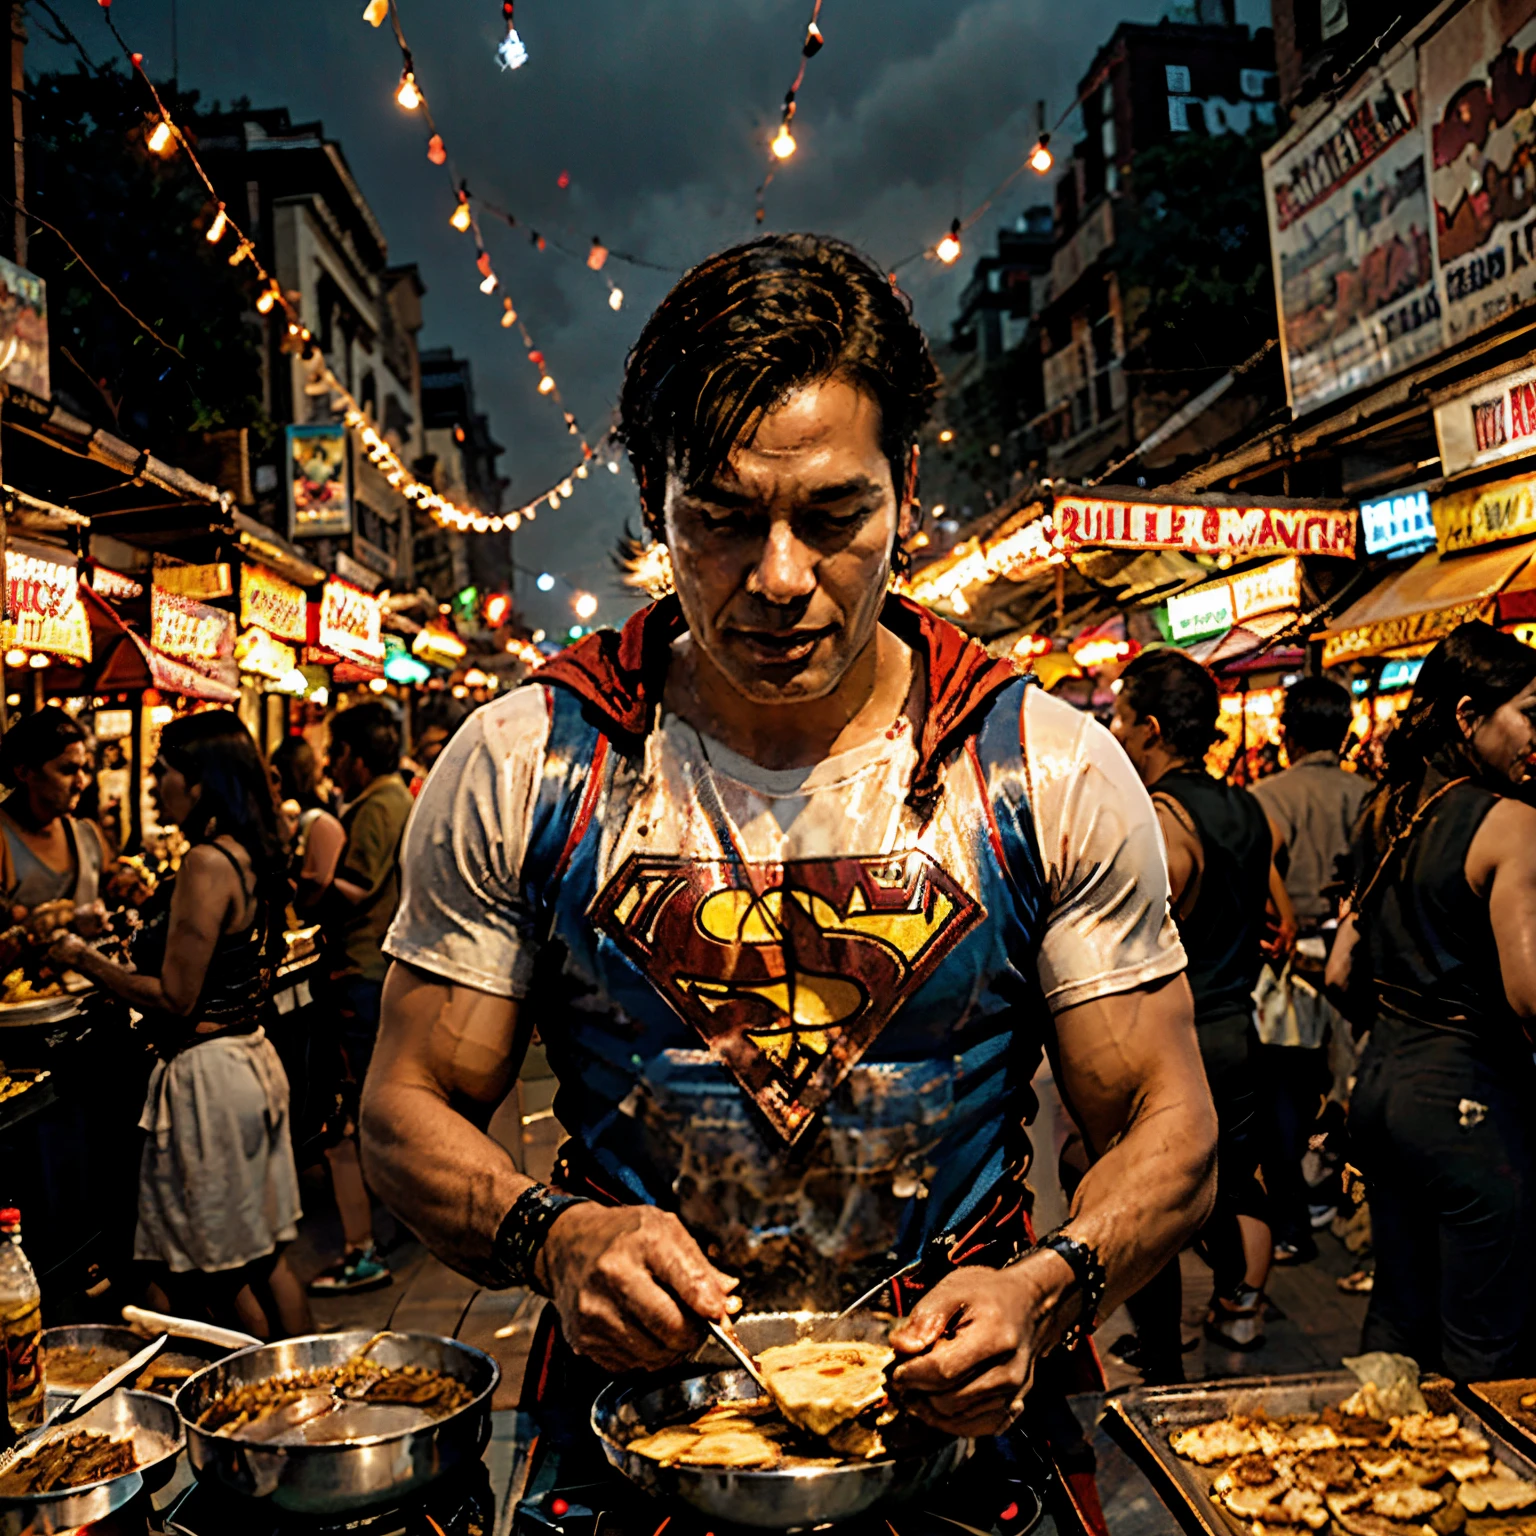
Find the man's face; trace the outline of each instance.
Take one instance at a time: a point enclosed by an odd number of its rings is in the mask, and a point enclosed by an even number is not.
[[[430,770],[448,741],[448,731],[444,726],[433,725],[424,729],[418,738],[415,755],[418,764],[424,773]]]
[[[880,446],[880,410],[870,394],[835,377],[805,386],[764,417],[751,441],[737,448],[710,483],[690,488],[669,473],[665,501],[665,525],[677,592],[694,641],[707,660],[742,696],[764,705],[816,699],[831,693],[874,635],[886,589],[901,510],[888,463]]]
[[[88,782],[89,772],[87,749],[83,743],[73,742],[56,757],[33,769],[17,768],[17,779],[30,793],[34,809],[42,821],[73,812]]]
[[[1146,782],[1150,769],[1150,757],[1152,750],[1160,741],[1160,734],[1155,717],[1140,718],[1122,691],[1116,696],[1110,726],[1111,733],[1122,746],[1140,777]]]
[[[348,743],[331,740],[327,760],[327,773],[332,782],[344,797],[351,798],[364,786],[360,779],[361,763]]]

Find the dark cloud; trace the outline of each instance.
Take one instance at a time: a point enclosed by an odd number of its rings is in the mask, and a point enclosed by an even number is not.
[[[809,10],[805,0],[521,0],[516,16],[531,57],[524,69],[503,74],[492,57],[502,31],[500,0],[399,0],[418,72],[460,173],[474,189],[579,252],[596,233],[609,245],[679,269],[754,232],[753,197]],[[767,228],[815,228],[848,237],[888,264],[928,245],[1017,165],[1033,140],[1035,99],[1045,97],[1052,120],[1069,104],[1077,79],[1119,19],[1156,21],[1164,0],[944,0],[826,0],[821,17],[828,46],[810,63],[795,129],[801,150],[769,188]],[[473,361],[482,402],[507,453],[514,498],[540,491],[571,465],[571,443],[512,332],[499,329],[500,298],[479,295],[470,242],[447,226],[452,203],[447,174],[426,162],[423,123],[391,100],[400,60],[387,26],[375,32],[361,20],[362,0],[182,0],[178,14],[181,81],[211,99],[288,106],[296,120],[320,119],[342,148],[389,238],[393,260],[419,262],[428,289],[423,345],[450,345]],[[589,434],[605,428],[628,347],[672,278],[612,262],[607,273],[626,293],[622,312],[608,309],[604,281],[576,261],[489,220],[485,231],[503,281]],[[625,519],[635,519],[634,488],[628,474],[589,478],[571,502],[518,535],[518,563],[559,573],[563,584],[547,599],[520,581],[519,596],[548,627],[569,623],[566,582],[598,591],[613,619],[628,607],[609,573],[608,551]],[[170,0],[122,0],[112,14],[157,77],[171,73]],[[954,270],[919,260],[902,273],[924,325],[942,332],[969,267],[969,254]],[[97,58],[114,52],[94,0],[54,0]],[[1049,191],[1031,174],[1002,197],[969,243],[978,250],[992,228]],[[72,58],[33,31],[32,65],[69,65]],[[1239,19],[1259,25],[1263,0],[1244,0]]]

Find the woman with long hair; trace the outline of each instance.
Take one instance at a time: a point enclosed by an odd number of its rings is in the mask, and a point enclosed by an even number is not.
[[[288,1124],[289,1083],[262,1026],[282,952],[288,868],[266,768],[247,729],[230,711],[209,711],[175,720],[165,728],[154,768],[155,792],[163,819],[178,826],[191,845],[173,881],[163,883],[132,946],[133,971],[117,965],[70,934],[53,945],[53,959],[74,967],[142,1012],[158,1053],[140,1126],[147,1134],[141,1165],[135,1258],[162,1265],[171,1305],[268,1336],[309,1327],[308,1303],[282,1256],[302,1213]]]
[[[1352,1145],[1366,1181],[1378,1265],[1362,1348],[1400,1353],[1461,1380],[1506,1377],[1536,1369],[1536,1289],[1531,1276],[1536,1247],[1536,1073],[1528,1031],[1536,1013],[1536,809],[1524,799],[1536,788],[1536,651],[1480,622],[1461,625],[1426,657],[1409,707],[1387,746],[1384,776],[1367,807],[1355,850],[1355,889],[1328,964],[1328,988],[1358,1020],[1363,997],[1371,1028],[1350,1107]]]

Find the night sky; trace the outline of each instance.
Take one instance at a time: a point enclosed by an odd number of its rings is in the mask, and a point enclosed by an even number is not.
[[[811,9],[805,0],[518,0],[516,22],[531,57],[518,72],[502,73],[493,57],[504,30],[500,0],[398,0],[417,71],[457,169],[472,189],[578,254],[599,234],[608,247],[677,270],[754,233],[753,198]],[[1036,98],[1045,97],[1050,122],[1069,105],[1079,77],[1119,20],[1157,21],[1167,0],[824,0],[820,23],[828,43],[809,66],[794,130],[800,150],[768,188],[766,230],[813,229],[851,239],[888,265],[930,245],[1013,169],[1034,142]],[[535,393],[536,376],[513,332],[498,327],[502,296],[478,293],[472,242],[448,227],[452,198],[447,171],[427,162],[423,119],[394,104],[401,59],[387,23],[376,32],[362,20],[363,0],[181,0],[177,13],[180,81],[209,103],[247,96],[254,107],[287,106],[296,122],[320,120],[342,151],[386,232],[393,262],[418,262],[427,288],[422,346],[450,346],[473,361],[480,403],[502,445],[511,505],[546,488],[575,462],[556,405]],[[597,275],[577,256],[532,249],[524,233],[487,219],[484,230],[503,283],[590,438],[608,425],[627,350],[673,276],[613,261]],[[517,597],[533,623],[564,631],[573,589],[588,588],[603,598],[598,621],[618,622],[632,604],[611,573],[608,554],[626,519],[638,526],[637,495],[627,467],[579,482],[574,499],[517,535],[518,565],[560,578],[547,598],[520,576]],[[918,260],[902,276],[931,335],[944,334],[973,257],[1027,202],[1048,200],[1049,185],[1029,173],[979,223],[954,269]],[[157,80],[172,73],[172,0],[116,0],[111,14]],[[97,60],[117,56],[95,0],[52,0]],[[75,55],[45,40],[35,12],[28,70],[71,65]],[[1266,0],[1242,0],[1239,20],[1266,24]],[[610,310],[605,276],[624,290],[624,309]],[[1068,148],[1071,123],[1054,146]]]

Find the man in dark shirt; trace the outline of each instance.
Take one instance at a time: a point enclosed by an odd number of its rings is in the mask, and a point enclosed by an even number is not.
[[[1288,913],[1284,891],[1273,871],[1269,826],[1253,797],[1208,774],[1204,757],[1217,734],[1219,691],[1213,674],[1186,654],[1169,647],[1139,655],[1122,674],[1111,727],[1152,796],[1164,837],[1169,865],[1171,907],[1186,949],[1199,1043],[1218,1116],[1218,1191],[1215,1209],[1198,1242],[1213,1272],[1214,1292],[1206,1327],[1210,1337],[1233,1348],[1254,1349],[1262,1343],[1262,1289],[1269,1270],[1271,1243],[1265,1196],[1256,1176],[1259,1153],[1253,993],[1263,966],[1267,911],[1273,895],[1280,913]],[[1160,1377],[1179,1376],[1175,1334],[1168,1333],[1168,1296],[1177,1294],[1177,1264],[1145,1290],[1139,1312],[1155,1312],[1161,1323],[1156,1340],[1140,1325],[1142,1364]]]

